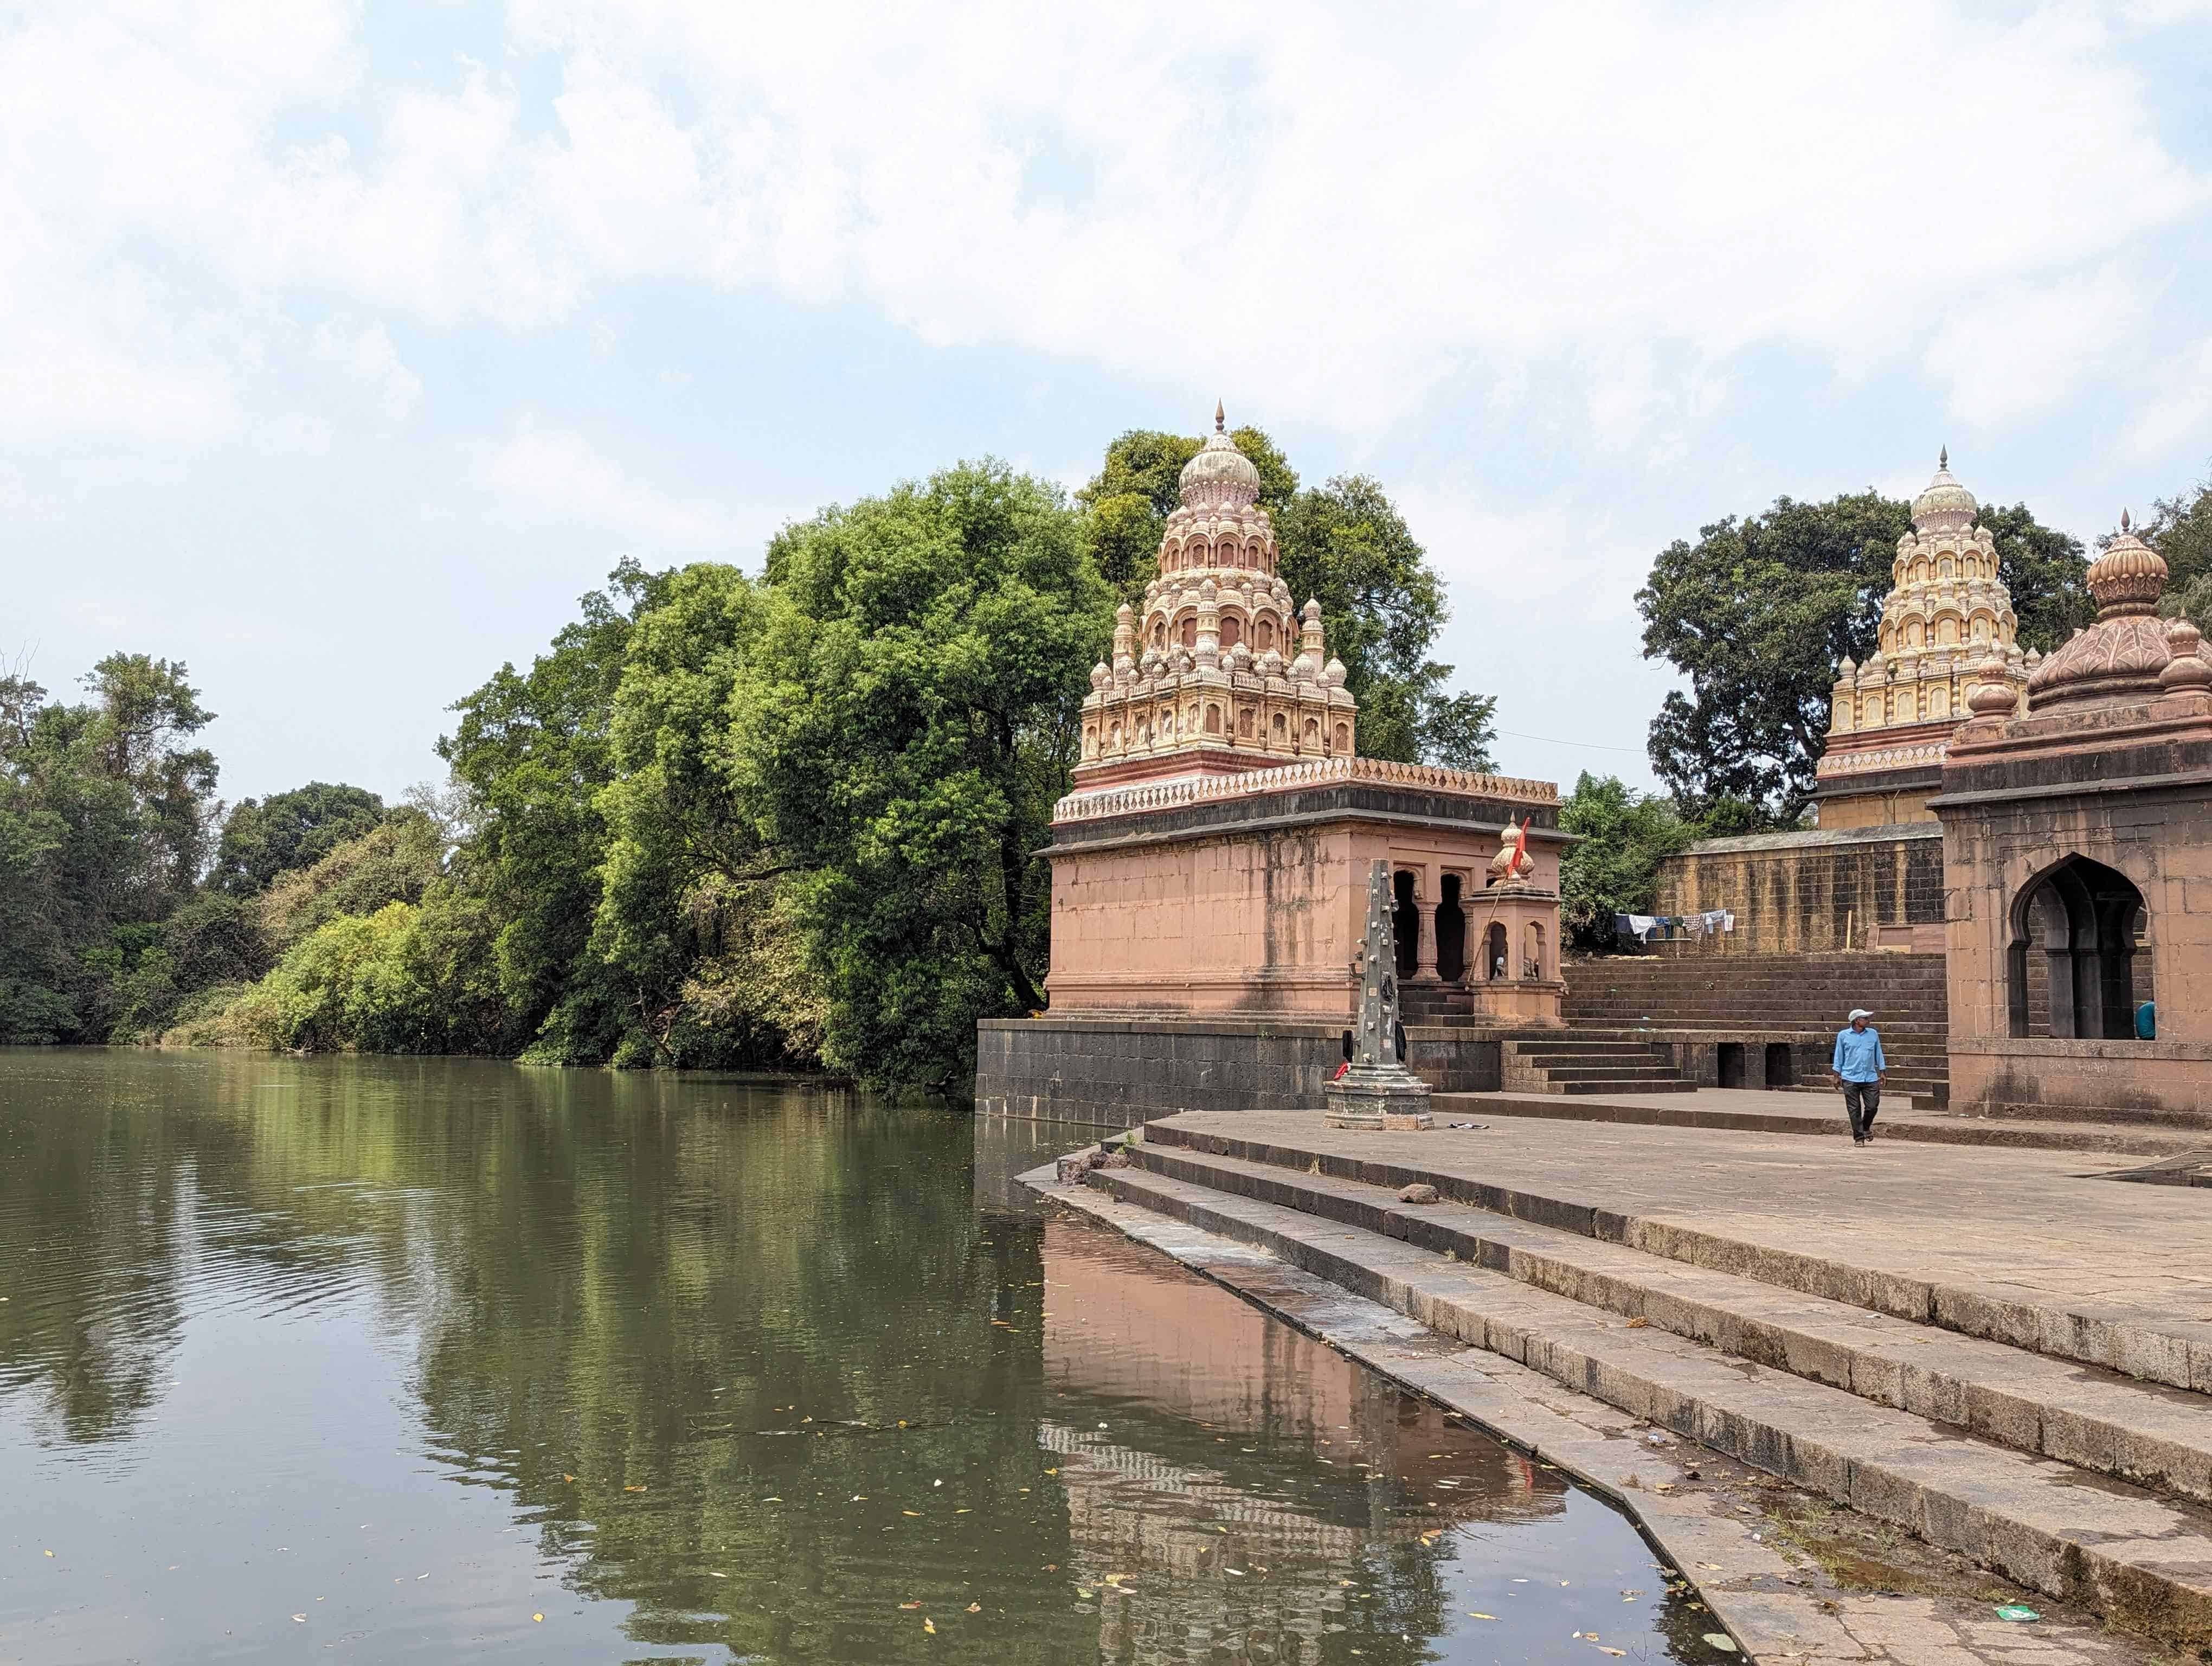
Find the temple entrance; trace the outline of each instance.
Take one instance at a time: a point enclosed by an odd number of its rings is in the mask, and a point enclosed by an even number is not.
[[[2077,854],[2069,857],[2026,885],[2013,903],[2008,969],[2009,1033],[2019,1037],[2121,1039],[2135,1036],[2136,958],[2148,920],[2142,892],[2123,873]]]
[[[1460,982],[1466,975],[1466,919],[1461,900],[1462,884],[1458,875],[1445,875],[1442,880],[1442,897],[1437,909],[1435,927],[1437,968],[1440,978],[1447,982]]]
[[[1419,961],[1420,913],[1415,897],[1415,874],[1401,869],[1393,874],[1395,903],[1393,917],[1396,970],[1401,982],[1413,975]]]

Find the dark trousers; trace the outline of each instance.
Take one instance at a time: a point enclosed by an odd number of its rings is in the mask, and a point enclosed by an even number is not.
[[[1876,1082],[1846,1082],[1843,1084],[1844,1097],[1854,1137],[1861,1137],[1870,1134],[1880,1104],[1880,1084]]]

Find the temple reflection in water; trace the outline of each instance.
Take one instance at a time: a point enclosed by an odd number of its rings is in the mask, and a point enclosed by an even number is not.
[[[1043,1226],[1047,1407],[1038,1440],[1056,1461],[1067,1502],[1073,1572],[1098,1604],[1100,1660],[1116,1662],[1320,1662],[1324,1636],[1337,1630],[1435,1636],[1446,1601],[1437,1563],[1470,1541],[1454,1529],[1554,1517],[1564,1511],[1568,1491],[1559,1476],[1387,1383],[1236,1298],[1085,1222],[1056,1215]]]

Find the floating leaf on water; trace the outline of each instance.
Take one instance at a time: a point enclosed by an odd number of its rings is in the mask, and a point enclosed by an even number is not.
[[[647,1487],[641,1485],[626,1485],[623,1489],[625,1493],[642,1493],[647,1490]]]
[[[1607,1645],[1600,1645],[1600,1651],[1616,1657],[1625,1657],[1626,1651]]]
[[[1468,1617],[1483,1620],[1494,1621],[1498,1619],[1496,1615],[1477,1611],[1468,1611]]]
[[[982,1606],[978,1602],[971,1602],[965,1611],[970,1614],[981,1613]]]
[[[899,1603],[898,1608],[902,1610],[909,1610],[919,1609],[922,1605],[921,1602],[917,1600]]]
[[[906,1517],[918,1517],[921,1512],[910,1510],[902,1510],[902,1514]]]
[[[714,1571],[708,1571],[709,1576],[720,1579],[727,1579],[731,1577],[726,1573]]]
[[[533,1612],[532,1618],[534,1623],[542,1623],[544,1620],[543,1612]]]
[[[1740,1651],[1738,1645],[1726,1633],[1715,1633],[1703,1634],[1703,1641],[1721,1652],[1734,1654]]]
[[[2021,1604],[1997,1605],[1993,1611],[2002,1620],[2017,1622],[2032,1622],[2039,1620],[2042,1618],[2039,1612]]]
[[[295,1622],[304,1623],[307,1618],[306,1614],[295,1614],[291,1618]]]
[[[933,1620],[926,1617],[923,1622],[923,1628],[926,1633],[934,1635],[936,1631]]]

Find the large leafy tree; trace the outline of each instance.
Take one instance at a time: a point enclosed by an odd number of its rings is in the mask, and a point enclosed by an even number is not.
[[[600,976],[605,969],[587,952],[601,892],[600,868],[609,840],[598,796],[616,776],[611,728],[616,698],[635,618],[654,599],[663,579],[626,560],[614,573],[606,589],[582,598],[580,617],[563,629],[526,672],[508,665],[455,706],[460,720],[437,748],[468,794],[475,826],[460,854],[465,888],[485,903],[494,921],[500,984],[519,1034],[527,1038],[550,1030],[549,1055],[563,1060],[599,1061],[609,1058],[626,1025],[620,994]]]
[[[142,654],[112,654],[82,679],[91,697],[81,705],[49,701],[44,689],[20,673],[0,678],[0,1041],[102,1041],[135,1004],[141,983],[158,993],[165,982],[163,922],[191,897],[216,811],[215,758],[191,739],[210,719],[181,665]]]
[[[1589,951],[1612,945],[1613,915],[1650,913],[1654,903],[1657,866],[1662,858],[1683,848],[1701,830],[1683,817],[1668,795],[1638,793],[1615,776],[1596,777],[1584,771],[1560,809],[1561,830],[1577,836],[1561,860],[1561,921],[1574,945]]]
[[[1297,474],[1264,430],[1245,426],[1230,435],[1261,474],[1260,503],[1276,525],[1282,576],[1300,605],[1310,597],[1321,601],[1331,652],[1346,664],[1347,688],[1360,702],[1359,749],[1365,756],[1479,769],[1492,769],[1495,697],[1449,690],[1453,668],[1429,657],[1447,611],[1441,583],[1410,528],[1378,481],[1364,476],[1340,476],[1316,488],[1301,488]],[[1179,472],[1203,444],[1200,438],[1134,429],[1109,444],[1098,474],[1077,495],[1098,569],[1124,599],[1134,600],[1157,573],[1157,550],[1167,518],[1179,501]]]
[[[1718,520],[1661,551],[1637,600],[1644,619],[1644,655],[1668,660],[1688,679],[1688,690],[1669,692],[1650,728],[1649,751],[1660,779],[1695,810],[1728,800],[1749,807],[1761,825],[1793,824],[1810,800],[1838,663],[1846,655],[1863,661],[1876,647],[1881,600],[1891,587],[1896,540],[1911,526],[1909,505],[1870,490],[1813,504],[1783,497],[1762,514]],[[2092,614],[2081,577],[2087,567],[2079,541],[2040,525],[2024,504],[1980,512],[1997,544],[2000,577],[2011,588],[2022,646],[2049,651]]]
[[[825,1001],[822,1051],[829,1062],[871,1079],[950,1086],[972,1068],[975,1019],[1042,1007],[1049,906],[1048,868],[1038,853],[1077,754],[1088,669],[1110,626],[1113,596],[1097,575],[1080,520],[1056,489],[990,462],[961,465],[785,530],[768,552],[766,608],[730,696],[730,787],[748,808],[763,863],[787,869]]]
[[[246,798],[233,809],[224,823],[209,883],[223,891],[244,896],[262,891],[280,873],[309,867],[339,845],[370,830],[384,818],[385,806],[380,796],[357,787],[318,781],[259,800]]]

